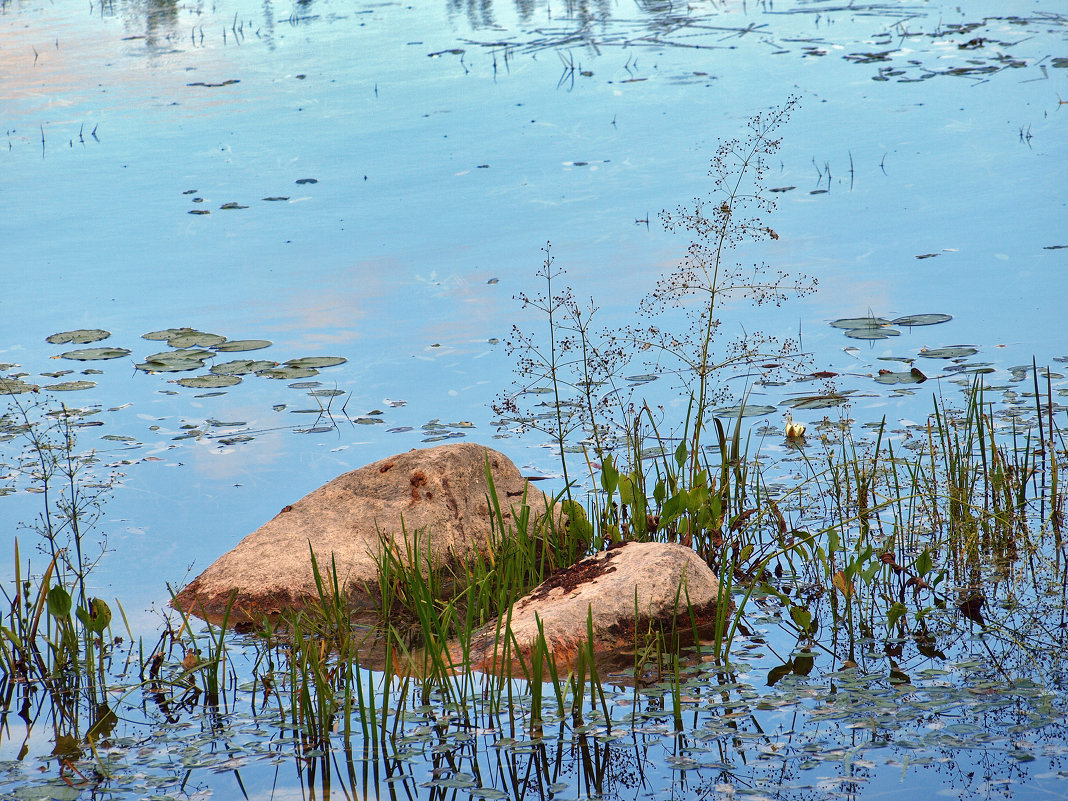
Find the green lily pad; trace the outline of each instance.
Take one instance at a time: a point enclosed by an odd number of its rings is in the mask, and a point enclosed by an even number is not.
[[[257,375],[268,378],[275,379],[296,379],[309,377],[317,375],[318,371],[313,368],[286,366],[257,371]]]
[[[121,358],[130,354],[130,350],[123,348],[114,348],[101,347],[95,348],[82,349],[70,351],[60,354],[59,358],[64,358],[81,361],[92,360],[103,360]]]
[[[346,357],[325,357],[307,357],[289,360],[284,363],[289,367],[298,368],[311,368],[318,369],[342,364],[348,361]]]
[[[841,405],[845,403],[849,400],[848,396],[850,392],[843,393],[833,393],[825,395],[808,396],[795,398],[785,401],[781,404],[787,406],[793,409],[818,409],[829,408]]]
[[[860,328],[847,330],[845,336],[856,339],[867,340],[878,340],[900,335],[899,331],[889,328]]]
[[[891,324],[904,327],[931,325],[947,322],[953,319],[950,314],[933,313],[935,314],[925,314],[909,315],[897,318],[891,321]]]
[[[156,353],[145,357],[145,361],[158,362],[203,361],[216,355],[211,351],[200,349],[178,349],[180,350],[167,351]]]
[[[54,334],[46,338],[46,341],[52,344],[84,344],[99,341],[105,339],[111,335],[108,331],[101,329],[78,329]]]
[[[918,355],[928,358],[950,359],[967,357],[978,353],[978,349],[972,346],[964,346],[959,345],[947,347],[921,350]]]
[[[892,372],[888,371],[880,374],[874,379],[879,383],[888,385],[922,383],[928,379],[922,372],[915,368],[910,371],[906,372]]]
[[[879,317],[860,317],[858,318],[843,318],[829,323],[833,327],[850,330],[877,328],[891,324],[889,320]]]
[[[745,417],[765,415],[771,414],[775,412],[775,407],[766,405],[745,404],[744,407],[740,406],[721,407],[713,410],[713,415],[718,417],[729,418],[737,418],[738,416]]]
[[[145,362],[135,365],[137,369],[147,372],[180,372],[204,369],[204,360],[215,355],[210,351],[190,349],[163,352],[150,355],[146,358]]]
[[[85,380],[77,380],[75,381],[63,382],[55,384],[42,386],[42,388],[51,391],[73,391],[89,389],[96,386],[96,382]]]
[[[237,340],[227,341],[214,346],[213,349],[219,352],[235,352],[256,350],[270,347],[273,343],[267,340],[257,339],[249,339],[245,340]]]
[[[242,379],[238,376],[234,375],[225,375],[210,374],[179,379],[175,383],[184,387],[203,389],[213,389],[230,386],[240,383]]]
[[[309,392],[308,395],[316,397],[335,397],[346,394],[343,390],[337,389],[317,389]]]
[[[15,378],[6,378],[0,377],[0,395],[7,394],[11,395],[34,391],[38,389],[37,385],[27,383]]]
[[[178,334],[167,339],[169,345],[175,348],[208,347],[212,347],[220,345],[226,342],[226,337],[220,335],[198,331],[191,331]]]
[[[182,334],[196,333],[196,329],[185,327],[173,328],[150,332],[142,335],[142,339],[151,340],[168,341],[172,338]]]
[[[210,372],[219,375],[233,375],[237,376],[251,374],[277,367],[278,363],[273,361],[265,360],[236,360],[215,365],[210,368]]]
[[[135,364],[136,369],[149,373],[182,372],[203,369],[205,365],[202,361],[196,360],[176,360],[167,362],[159,361],[149,361]]]

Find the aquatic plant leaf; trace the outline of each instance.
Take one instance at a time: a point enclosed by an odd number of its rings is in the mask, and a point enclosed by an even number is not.
[[[841,393],[833,393],[825,395],[807,396],[790,399],[781,403],[781,404],[797,410],[830,408],[844,404],[849,400],[848,395],[852,394],[852,390]]]
[[[47,605],[47,610],[50,616],[59,619],[63,619],[69,617],[73,605],[71,596],[67,590],[62,586],[58,584],[52,586],[48,592],[46,597]]]
[[[879,317],[861,317],[857,318],[843,318],[829,323],[832,327],[849,330],[868,329],[876,329],[890,324],[889,320]]]
[[[810,633],[812,622],[812,614],[810,610],[804,607],[798,606],[791,606],[790,611],[791,618],[801,631],[806,633]]]
[[[38,385],[28,384],[18,379],[0,377],[0,394],[20,394],[35,391],[39,389]]]
[[[152,361],[135,364],[135,368],[149,373],[166,372],[178,372],[199,370],[204,368],[204,362],[197,360],[177,360],[172,362]]]
[[[845,336],[855,339],[866,340],[875,340],[884,339],[900,335],[900,332],[895,329],[887,328],[859,328],[845,331]]]
[[[923,314],[909,315],[897,318],[891,321],[891,324],[904,327],[910,327],[940,324],[952,320],[952,315],[937,313],[931,314]]]
[[[210,368],[210,372],[219,375],[234,375],[236,376],[257,373],[261,371],[271,369],[278,366],[277,362],[266,360],[235,360],[232,361],[214,365]]]
[[[900,618],[907,613],[907,608],[904,603],[898,602],[894,602],[888,610],[887,613],[887,627],[888,631],[893,628],[893,627]]]
[[[626,381],[637,384],[646,383],[656,380],[659,376],[652,374],[644,374],[625,377]]]
[[[713,410],[713,415],[724,417],[747,417],[773,414],[776,410],[774,406],[747,404],[742,406],[721,407]]]
[[[978,353],[978,349],[973,346],[956,345],[947,347],[931,349],[926,349],[919,351],[919,355],[927,358],[950,359],[961,358],[973,355]]]
[[[228,375],[210,374],[200,376],[178,379],[175,383],[184,387],[204,389],[213,389],[230,386],[240,383],[242,379],[236,375]]]
[[[20,787],[15,790],[13,797],[19,801],[76,801],[81,795],[79,788],[59,782],[36,785],[29,785]],[[69,735],[64,735],[64,738],[75,739]],[[75,749],[76,753],[80,755],[80,750]]]
[[[907,372],[880,371],[879,375],[875,378],[876,382],[888,385],[922,383],[928,379],[922,372],[914,368]]]
[[[121,358],[130,354],[130,350],[123,348],[114,348],[101,347],[97,348],[80,349],[66,352],[59,355],[59,358],[63,358],[82,361],[91,360],[103,360]]]
[[[840,569],[832,576],[832,582],[835,588],[838,589],[847,600],[851,597],[853,590],[853,585],[846,577],[845,573]]]
[[[311,368],[318,369],[342,364],[348,361],[346,357],[307,357],[289,360],[283,363],[288,367],[297,368]]]
[[[146,357],[144,361],[165,363],[183,361],[203,361],[206,359],[214,357],[215,354],[211,351],[200,349],[180,349],[178,350],[168,351],[152,354]]]
[[[102,329],[78,329],[54,334],[46,338],[46,342],[53,344],[84,344],[99,341],[107,338],[111,335],[110,332]]]
[[[193,330],[176,334],[167,340],[170,346],[176,348],[186,348],[199,347],[203,348],[217,346],[226,342],[226,337],[220,335]]]
[[[76,610],[77,617],[89,630],[99,635],[110,625],[112,614],[109,606],[102,598],[91,598],[88,609],[80,607]]]
[[[256,374],[263,377],[274,379],[296,379],[314,376],[318,374],[318,370],[311,368],[306,368],[289,366],[273,368],[257,371]]]
[[[89,389],[96,386],[96,382],[87,380],[72,381],[43,386],[42,388],[49,391],[75,391]]]
[[[184,327],[160,330],[151,332],[142,335],[142,339],[157,341],[168,341],[172,338],[182,334],[195,333],[196,329]]]
[[[228,341],[212,346],[213,349],[219,352],[235,352],[256,350],[269,347],[273,344],[271,341],[259,339],[248,339],[244,340],[236,340]]]

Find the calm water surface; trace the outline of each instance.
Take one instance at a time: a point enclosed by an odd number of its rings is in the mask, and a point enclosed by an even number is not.
[[[186,581],[287,503],[346,470],[449,433],[497,446],[529,472],[555,473],[554,459],[537,438],[497,438],[488,402],[511,382],[511,364],[500,343],[520,316],[514,293],[539,290],[534,277],[547,239],[579,296],[595,296],[605,324],[625,323],[660,273],[679,259],[688,243],[659,229],[655,214],[708,192],[707,163],[718,140],[739,135],[753,113],[801,96],[768,180],[779,192],[773,245],[740,255],[819,277],[820,292],[780,310],[729,309],[727,326],[802,338],[819,368],[845,373],[842,386],[864,391],[849,413],[860,420],[924,420],[934,384],[913,395],[893,395],[868,378],[884,356],[915,356],[924,347],[973,344],[996,386],[1011,383],[1009,367],[1062,358],[1068,228],[1063,165],[1068,164],[1068,17],[1056,2],[716,3],[364,2],[0,2],[0,277],[0,361],[37,384],[88,377],[95,388],[54,395],[60,401],[104,410],[81,438],[126,472],[101,525],[110,551],[95,575],[100,595],[121,597],[136,631],[154,631],[167,585]],[[178,325],[275,343],[248,358],[346,357],[313,379],[343,391],[349,416],[382,413],[320,433],[305,433],[319,403],[291,381],[251,378],[214,396],[169,382],[183,374],[145,374],[132,366],[163,346],[140,335]],[[871,345],[846,339],[827,323],[842,316],[950,313],[954,320]],[[130,357],[92,363],[53,358],[72,347],[45,343],[51,333],[102,327]],[[0,499],[0,517],[9,528],[36,515],[37,497],[18,492]],[[11,579],[11,540],[0,545],[0,578]],[[224,444],[235,431],[252,440]]]
[[[687,243],[656,226],[656,212],[700,196],[710,188],[704,172],[719,138],[738,136],[752,114],[800,94],[770,178],[781,207],[772,221],[781,238],[765,250],[740,255],[818,277],[818,294],[780,310],[728,309],[727,329],[802,335],[819,368],[869,374],[880,356],[913,356],[923,347],[970,344],[1001,368],[1064,354],[1061,319],[1068,290],[1063,164],[1068,162],[1061,98],[1068,97],[1066,23],[1049,3],[955,5],[884,3],[845,9],[826,4],[4,3],[0,14],[0,74],[3,75],[1,359],[46,385],[50,370],[103,370],[95,388],[56,398],[120,411],[102,413],[100,430],[133,437],[140,446],[122,451],[100,442],[116,459],[162,459],[126,469],[125,486],[109,506],[108,542],[118,558],[104,561],[99,576],[137,608],[165,599],[164,581],[182,582],[275,512],[279,493],[294,499],[338,473],[420,444],[428,422],[472,424],[451,432],[497,445],[530,472],[556,470],[537,438],[496,440],[488,401],[511,382],[511,364],[497,341],[521,320],[515,292],[538,290],[539,248],[550,241],[577,294],[595,297],[606,324],[632,320],[638,300]],[[381,409],[381,424],[347,425],[326,434],[294,435],[318,406],[294,381],[250,379],[216,397],[167,382],[183,374],[149,375],[131,368],[165,343],[141,340],[142,333],[182,325],[237,338],[268,338],[273,348],[239,355],[276,360],[334,354],[348,362],[322,372],[322,386],[345,391],[352,417]],[[888,344],[852,342],[827,321],[869,313],[888,317],[932,311],[954,316],[951,324],[908,330]],[[51,358],[71,348],[43,341],[60,330],[102,327],[113,334],[103,343],[132,350],[129,359],[81,363]],[[868,379],[844,385],[878,395],[857,402],[852,414],[860,419],[924,419],[932,393],[890,400]],[[175,441],[183,425],[219,435],[252,428],[254,440],[228,447],[211,437]],[[27,519],[35,512],[19,495],[4,499],[5,520]],[[137,577],[109,575],[108,562],[139,564]]]

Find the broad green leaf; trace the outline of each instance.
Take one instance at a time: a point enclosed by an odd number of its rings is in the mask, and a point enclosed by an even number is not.
[[[79,329],[54,334],[46,338],[46,341],[52,344],[84,344],[99,341],[107,338],[112,334],[104,329]]]
[[[72,606],[72,599],[68,591],[62,586],[57,584],[52,586],[48,592],[46,598],[48,611],[51,616],[60,619],[69,617]]]

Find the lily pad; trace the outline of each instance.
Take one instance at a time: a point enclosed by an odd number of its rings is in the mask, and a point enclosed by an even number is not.
[[[939,313],[925,314],[909,315],[897,318],[891,321],[891,324],[899,326],[908,327],[939,324],[952,320],[952,315]]]
[[[188,327],[182,327],[180,328],[173,328],[155,331],[144,334],[142,338],[148,340],[168,341],[172,338],[181,334],[192,333],[196,333],[196,330]]]
[[[950,359],[967,357],[978,353],[978,349],[972,346],[967,346],[958,345],[940,348],[920,350],[919,355],[927,358]]]
[[[157,353],[146,357],[145,362],[135,365],[137,369],[147,372],[179,372],[203,369],[205,359],[215,355],[210,351],[191,349]]]
[[[847,330],[845,336],[856,339],[867,340],[878,340],[900,335],[900,332],[895,329],[887,328],[859,328]]]
[[[199,347],[204,348],[217,346],[226,342],[226,338],[220,335],[198,331],[190,331],[168,338],[168,343],[171,347],[178,348],[186,348]]]
[[[342,364],[348,361],[346,357],[332,357],[324,356],[322,357],[307,357],[289,360],[285,361],[285,366],[293,368],[311,368],[318,369]]]
[[[720,407],[712,411],[716,417],[735,418],[739,416],[744,417],[756,416],[772,414],[776,411],[775,407],[766,405],[747,404],[743,406]]]
[[[121,358],[130,354],[130,350],[123,348],[116,348],[101,347],[97,348],[80,349],[71,351],[60,354],[59,358],[64,358],[81,361],[94,360],[103,360]]]
[[[145,357],[145,361],[156,362],[201,361],[214,357],[215,354],[211,351],[201,349],[189,348],[170,351],[159,352]]]
[[[46,341],[52,344],[84,344],[99,341],[105,339],[111,335],[108,331],[101,329],[78,329],[54,334],[46,338]]]
[[[55,384],[42,386],[42,388],[51,391],[73,391],[89,389],[96,386],[96,382],[87,380],[77,380],[75,381],[63,382]]]
[[[201,360],[191,360],[155,361],[148,361],[141,363],[135,364],[135,368],[149,373],[166,372],[182,372],[203,369],[205,365]]]
[[[279,366],[277,362],[266,360],[236,360],[215,365],[210,368],[210,372],[219,375],[232,375],[236,376],[256,373]]]
[[[230,386],[240,383],[242,379],[235,375],[225,375],[209,374],[205,375],[178,379],[175,383],[184,387],[203,389],[213,389]]]
[[[782,403],[782,405],[788,406],[792,409],[818,409],[829,408],[841,405],[845,403],[849,400],[848,396],[850,392],[844,393],[833,393],[825,395],[806,396],[790,399]]]
[[[906,372],[896,372],[888,371],[882,372],[874,379],[879,383],[888,385],[922,383],[928,379],[920,370],[914,368],[910,371]]]
[[[213,349],[219,352],[235,352],[256,350],[266,348],[274,344],[268,340],[256,339],[248,339],[246,340],[237,340],[227,341],[214,346]]]
[[[296,379],[314,376],[319,373],[316,369],[308,367],[300,367],[286,366],[273,368],[257,371],[257,375],[268,378],[275,379]]]
[[[858,318],[843,318],[829,323],[833,327],[849,330],[854,330],[868,328],[877,328],[891,324],[889,320],[879,317],[860,317]]]
[[[7,394],[11,395],[34,391],[38,389],[38,385],[29,384],[19,379],[13,378],[6,378],[0,377],[0,395]]]

